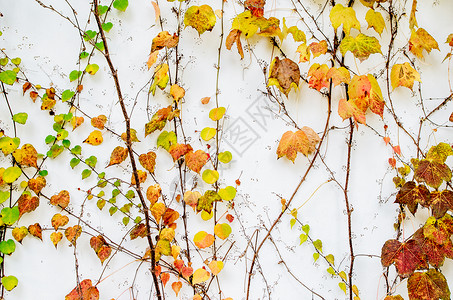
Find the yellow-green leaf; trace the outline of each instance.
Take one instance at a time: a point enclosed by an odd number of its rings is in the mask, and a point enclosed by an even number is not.
[[[374,37],[367,36],[363,34],[360,34],[356,37],[348,36],[343,39],[340,45],[340,50],[343,56],[345,55],[347,51],[351,51],[355,57],[362,61],[368,58],[372,54],[377,53],[381,53],[381,47],[378,40]]]
[[[236,195],[236,189],[232,186],[228,186],[225,188],[220,189],[218,193],[223,200],[229,201],[233,199]]]
[[[223,151],[225,152],[220,152],[218,155],[218,160],[223,163],[229,163],[232,159],[232,153],[229,151]]]
[[[2,178],[4,182],[9,184],[14,182],[15,181],[21,176],[22,172],[22,170],[18,167],[17,166],[13,166],[6,169],[3,173]]]
[[[202,176],[203,181],[204,181],[209,184],[213,184],[219,179],[219,175],[218,171],[214,170],[206,169],[208,170],[203,171]]]
[[[206,127],[201,131],[200,135],[203,140],[208,141],[214,137],[216,133],[216,129],[214,128]]]

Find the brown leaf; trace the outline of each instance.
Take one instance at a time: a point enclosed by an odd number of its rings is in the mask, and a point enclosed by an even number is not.
[[[100,115],[96,117],[93,117],[91,120],[91,125],[94,127],[102,130],[106,126],[104,126],[107,121],[107,117],[104,115]]]
[[[437,268],[443,265],[445,257],[453,258],[453,245],[451,239],[446,239],[445,244],[439,244],[425,237],[423,228],[419,228],[414,234],[412,238],[413,239],[418,242],[423,251],[427,257],[429,264]]]
[[[51,197],[50,202],[52,205],[59,206],[64,209],[65,208],[67,207],[70,201],[70,196],[68,191],[64,190],[63,189],[60,193]]]
[[[41,227],[39,223],[36,223],[32,225],[29,225],[28,230],[29,233],[35,237],[39,238],[42,242],[42,231]]]
[[[24,83],[22,89],[23,87],[23,95],[24,95],[26,91],[32,87],[32,84],[31,83],[27,81],[27,82]]]
[[[137,225],[131,230],[130,235],[131,240],[135,239],[139,237],[141,237],[143,238],[147,236],[147,232],[146,225],[142,223],[141,223]]]
[[[396,197],[395,203],[406,205],[411,213],[415,214],[419,203],[420,204],[425,207],[429,206],[430,200],[430,193],[428,189],[423,185],[417,185],[414,181],[410,181],[405,183],[398,193]]]
[[[19,219],[24,213],[28,213],[34,211],[39,205],[39,198],[35,196],[36,197],[32,197],[28,194],[24,193],[19,197],[18,201],[19,215]]]
[[[164,225],[168,225],[167,226],[175,222],[179,217],[179,213],[176,211],[170,208],[167,208],[165,212],[163,217],[163,221]]]
[[[108,166],[119,164],[125,160],[128,156],[128,149],[120,146],[117,146],[112,152],[110,157],[110,161],[107,167],[110,167]]]
[[[31,91],[30,94],[30,98],[31,98],[33,102],[35,102],[39,95],[36,91]]]
[[[448,210],[452,210],[453,208],[453,192],[448,190],[447,190],[440,191],[435,191],[431,192],[431,200],[430,205],[432,209],[433,216],[437,219],[442,218]]]
[[[199,173],[201,169],[207,162],[209,157],[207,153],[206,153],[202,150],[198,150],[194,152],[192,151],[188,152],[185,156],[185,162],[188,168],[197,173]]]
[[[426,159],[422,159],[419,163],[415,171],[414,178],[419,182],[424,182],[433,188],[437,188],[441,185],[443,181],[451,181],[452,173],[449,167],[444,163],[443,164],[434,161],[432,162]]]
[[[57,213],[57,214],[54,215],[51,220],[51,223],[55,230],[58,230],[59,227],[65,226],[69,222],[69,218],[68,217]]]
[[[226,48],[230,51],[234,43],[236,43],[238,53],[240,54],[242,60],[244,57],[244,55],[242,46],[240,38],[241,36],[242,31],[241,31],[237,29],[232,29],[228,35],[226,39]]]
[[[287,58],[281,60],[276,56],[270,67],[270,70],[268,86],[275,85],[287,96],[292,88],[298,88],[300,79],[300,73],[299,66],[293,61]]]

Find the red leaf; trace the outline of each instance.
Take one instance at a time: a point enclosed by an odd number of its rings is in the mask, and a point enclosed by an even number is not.
[[[19,215],[19,219],[24,213],[28,213],[34,211],[39,205],[39,198],[35,196],[36,197],[32,197],[28,194],[23,194],[19,197],[18,202],[18,206],[20,214]]]
[[[453,208],[453,192],[448,190],[441,191],[443,192],[435,191],[431,192],[431,201],[430,205],[432,209],[433,216],[437,219],[442,218],[448,210],[452,210]]]
[[[409,277],[407,285],[409,296],[411,300],[431,300],[446,299],[450,299],[450,293],[447,282],[445,278],[441,273],[434,269],[430,269],[429,271],[425,272],[417,272],[413,274]]]
[[[168,282],[170,278],[170,274],[168,273],[161,273],[160,275],[162,283],[163,283],[164,287],[165,287],[165,286]]]
[[[397,240],[392,239],[387,241],[382,248],[381,262],[384,267],[387,267],[393,263],[395,266],[398,273],[401,277],[407,277],[420,267],[427,267],[427,264],[425,256],[419,244],[414,240],[410,240],[404,243],[402,243]]]
[[[430,193],[428,189],[423,185],[417,186],[414,181],[410,181],[405,183],[398,193],[396,197],[395,203],[406,205],[411,213],[415,214],[418,204],[427,207],[430,202]]]

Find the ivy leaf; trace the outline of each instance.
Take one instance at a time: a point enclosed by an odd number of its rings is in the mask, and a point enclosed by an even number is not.
[[[1,219],[5,225],[12,225],[16,222],[17,222],[20,217],[19,207],[15,206],[13,208],[5,207],[1,210]]]
[[[215,235],[224,240],[231,234],[232,230],[229,224],[225,223],[219,223],[215,225],[214,230]]]
[[[147,174],[146,172],[141,170],[137,170],[137,172],[139,183],[143,183],[145,182],[147,178]],[[131,176],[131,183],[132,185],[136,185],[136,181],[135,176],[133,173]]]
[[[412,29],[411,36],[409,42],[409,50],[415,55],[421,59],[423,59],[423,50],[425,50],[429,53],[434,49],[435,49],[439,50],[437,41],[424,29],[419,27],[417,31],[413,30]]]
[[[230,151],[223,151],[225,152],[220,152],[218,155],[218,160],[223,163],[225,164],[230,162],[232,159],[232,155]]]
[[[16,72],[9,70],[5,70],[7,71],[0,72],[0,81],[6,84],[11,85],[15,83],[17,75]]]
[[[406,87],[412,90],[415,81],[421,82],[420,75],[407,61],[403,64],[397,64],[393,65],[390,77],[393,90],[397,87],[402,86]]]
[[[46,185],[46,181],[45,177],[41,176],[37,176],[39,177],[29,179],[28,183],[28,187],[36,194],[38,195],[41,191]]]
[[[164,203],[160,202],[156,203],[150,209],[153,216],[157,223],[159,223],[167,208]]]
[[[156,162],[156,153],[152,151],[149,152],[145,154],[141,154],[139,157],[139,161],[143,168],[144,168],[149,172],[153,174],[154,174],[154,170]]]
[[[427,207],[431,201],[430,193],[426,186],[422,185],[417,185],[414,181],[410,181],[405,183],[398,193],[396,197],[395,203],[406,205],[411,213],[414,214],[417,210],[418,204]]]
[[[163,47],[171,48],[176,47],[179,41],[179,37],[178,37],[175,32],[173,35],[170,35],[168,31],[162,31],[152,40],[151,53],[152,53],[159,50],[165,48]]]
[[[34,223],[36,224],[29,225],[28,230],[29,233],[33,236],[40,239],[42,242],[42,229],[39,223]]]
[[[63,236],[64,235],[60,232],[53,232],[50,234],[50,238],[55,247],[56,248],[57,248],[57,244],[62,240]]]
[[[310,68],[307,75],[310,77],[309,80],[309,87],[315,89],[319,91],[323,88],[328,88],[329,86],[329,81],[327,77],[327,74],[329,70],[329,67],[325,64],[321,65],[317,63],[314,63]]]
[[[83,299],[92,300],[99,300],[99,292],[97,288],[97,287],[92,285],[92,281],[90,279],[86,279],[82,281],[81,281],[79,285],[73,289],[70,293],[65,296],[65,300],[79,300]]]
[[[170,94],[176,102],[177,102],[184,97],[185,93],[185,89],[176,84],[173,84],[170,89]]]
[[[183,199],[186,204],[190,206],[195,210],[198,204],[198,200],[201,198],[201,194],[197,191],[186,191],[184,194],[184,195]]]
[[[140,142],[140,139],[139,141],[136,134],[136,130],[131,128],[130,130],[130,134],[131,142]],[[121,139],[125,142],[127,143],[127,133],[125,132],[121,134]]]
[[[182,282],[180,281],[176,281],[178,282],[173,282],[171,286],[172,286],[172,288],[176,295],[176,297],[178,296],[179,292],[180,291],[182,287]]]
[[[385,22],[383,17],[381,13],[373,10],[374,9],[369,9],[367,13],[366,12],[365,20],[366,20],[368,24],[368,28],[373,28],[380,35],[382,34],[383,30],[385,27]]]
[[[104,236],[98,235],[100,236],[93,236],[90,240],[90,245],[92,249],[93,249],[100,260],[102,264],[110,255],[112,251],[111,247],[109,246],[103,237]]]
[[[2,284],[8,292],[14,289],[18,284],[18,279],[14,276],[3,276],[1,280]]]
[[[113,24],[110,22],[106,22],[108,23],[103,23],[102,25],[102,29],[107,32],[108,32],[113,28]]]
[[[95,167],[97,163],[97,157],[93,156],[91,156],[86,159],[85,158],[85,162],[87,165],[88,166],[92,168],[96,168]]]
[[[439,191],[435,191],[431,192],[431,197],[430,206],[432,209],[433,216],[437,219],[442,218],[448,210],[452,210],[453,208],[453,192],[448,190],[444,190],[440,192]]]
[[[115,0],[113,3],[113,7],[118,10],[123,12],[127,9],[128,5],[128,0]]]
[[[197,173],[199,173],[204,165],[207,163],[209,157],[207,153],[206,153],[202,150],[198,150],[194,152],[192,151],[188,152],[185,156],[185,162],[188,168],[193,171]]]
[[[329,16],[333,27],[336,31],[340,25],[343,24],[343,30],[349,37],[351,27],[360,31],[360,24],[356,17],[354,9],[350,7],[345,7],[341,4],[336,4],[332,9]]]
[[[429,217],[423,227],[423,233],[426,238],[440,245],[445,244],[450,238],[453,232],[453,218],[449,214],[445,214],[443,218],[437,219],[434,217]]]
[[[287,96],[292,88],[298,89],[300,77],[300,73],[299,66],[295,62],[287,58],[281,60],[277,57],[275,57],[271,64],[270,69],[269,75],[268,86],[275,85]]]
[[[35,196],[36,197],[30,197],[32,196],[26,193],[23,193],[19,198],[17,203],[18,207],[19,215],[19,219],[24,213],[28,213],[34,211],[39,205],[39,198]]]
[[[64,190],[63,190],[58,193],[58,194],[51,197],[50,202],[52,205],[59,206],[64,209],[65,208],[67,207],[70,201],[70,196],[68,191]]]
[[[107,167],[118,164],[122,163],[128,156],[128,149],[120,146],[117,146],[112,152],[110,156],[110,161]]]
[[[434,269],[430,269],[426,272],[415,272],[409,277],[407,285],[408,291],[409,296],[411,300],[428,300],[441,299],[445,300],[450,299],[450,292],[448,286],[447,281],[443,274],[438,271]]]
[[[15,250],[16,246],[14,240],[10,239],[6,240],[5,242],[5,240],[0,242],[0,252],[6,255],[11,255]]]
[[[64,147],[57,144],[54,144],[46,154],[47,156],[51,158],[55,158],[61,154],[64,150]]]
[[[210,214],[212,210],[213,204],[215,201],[221,201],[221,198],[218,193],[213,190],[209,190],[205,192],[203,196],[199,197],[196,209],[197,209],[197,212],[204,211],[205,211],[209,214]]]
[[[214,236],[210,234],[209,234],[205,231],[201,231],[197,233],[196,233],[193,240],[195,244],[198,248],[203,249],[208,247],[212,245],[214,241]]]
[[[426,159],[422,159],[419,163],[415,171],[414,178],[419,182],[425,182],[430,186],[437,189],[441,185],[443,181],[450,181],[452,176],[451,169],[444,163],[442,164],[438,162],[434,161],[430,161]]]
[[[33,167],[37,168],[37,152],[33,145],[29,144],[25,144],[20,148],[22,149],[16,149],[13,153],[13,155],[16,161],[21,165],[26,166]]]
[[[54,215],[51,220],[52,227],[56,230],[61,227],[67,225],[69,221],[69,218],[66,216],[62,215],[58,213]]]
[[[282,136],[277,149],[277,154],[278,158],[285,156],[294,163],[294,161],[297,155],[297,152],[300,152],[306,156],[315,151],[316,147],[320,140],[319,136],[311,128],[307,127],[303,127],[302,129],[295,132],[289,131],[285,132]]]
[[[13,115],[13,121],[20,124],[24,125],[26,122],[28,118],[28,114],[23,112],[24,113],[18,113]]]
[[[263,17],[264,13],[264,10],[265,0],[246,0],[244,3],[245,8],[249,10],[250,10],[251,14],[256,17]]]
[[[426,156],[426,159],[432,162],[436,162],[442,164],[444,164],[449,155],[453,155],[453,150],[451,146],[449,144],[445,143],[439,143],[438,145],[434,146],[431,147]]]
[[[185,27],[190,26],[196,29],[200,36],[206,31],[212,31],[213,28],[216,22],[216,17],[212,8],[208,5],[202,5],[200,6],[193,6],[189,7],[184,16],[184,23]]]
[[[161,130],[165,127],[166,123],[169,118],[172,111],[172,107],[170,104],[170,106],[160,109],[153,115],[151,119],[145,126],[145,137],[157,130]]]
[[[414,240],[410,240],[404,243],[399,242],[398,240],[393,239],[387,241],[382,248],[381,258],[381,262],[384,267],[389,267],[392,263],[396,265],[395,266],[398,273],[401,277],[407,277],[420,267],[426,268],[427,264],[425,256],[423,251],[418,243]]]
[[[366,60],[371,54],[378,53],[382,54],[380,45],[378,40],[374,37],[367,36],[363,34],[360,34],[356,37],[348,36],[343,39],[340,45],[340,51],[344,57],[347,51],[351,51],[355,57],[362,61]]]
[[[232,29],[235,29],[243,33],[246,38],[250,38],[252,36],[258,31],[259,27],[256,23],[256,22],[258,18],[257,17],[252,15],[252,13],[248,10],[247,10],[242,13],[236,16],[233,21],[232,24]]]

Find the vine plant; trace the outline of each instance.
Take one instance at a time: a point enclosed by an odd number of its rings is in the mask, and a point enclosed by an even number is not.
[[[283,273],[294,281],[296,288],[313,298],[330,299],[342,292],[347,299],[418,299],[450,299],[450,292],[443,266],[445,259],[453,259],[453,196],[449,158],[453,153],[450,139],[453,115],[444,117],[453,96],[450,77],[441,83],[450,91],[439,100],[425,96],[420,71],[426,57],[438,55],[434,50],[442,51],[426,24],[418,25],[418,1],[368,0],[350,1],[279,1],[249,0],[241,2],[196,3],[192,1],[151,1],[155,19],[149,55],[141,74],[148,77],[146,83],[133,98],[125,91],[124,76],[115,47],[120,37],[112,32],[128,24],[129,0],[96,0],[77,5],[66,0],[64,9],[36,0],[29,4],[72,26],[80,42],[77,61],[66,82],[56,85],[32,79],[29,69],[10,49],[11,28],[3,29],[0,68],[1,97],[0,148],[2,154],[0,164],[0,255],[1,299],[15,298],[16,285],[27,287],[30,283],[21,280],[21,270],[12,268],[17,247],[29,247],[22,241],[35,237],[46,243],[49,238],[55,248],[73,247],[75,282],[59,299],[101,299],[108,289],[100,283],[110,277],[118,256],[138,265],[132,280],[116,299],[169,299],[181,297],[185,299],[256,299],[264,286],[264,298],[274,299],[279,296],[271,284],[263,251],[271,249]],[[273,106],[279,122],[292,128],[280,134],[274,148],[278,164],[293,163],[302,167],[293,172],[300,178],[295,187],[282,188],[283,179],[275,178],[281,188],[267,198],[277,198],[282,209],[269,212],[267,222],[255,215],[261,222],[254,228],[247,227],[247,217],[238,209],[248,205],[239,195],[245,179],[238,174],[227,174],[234,155],[227,142],[230,102],[224,92],[233,85],[222,79],[226,58],[240,75],[242,61],[263,73],[262,90],[257,93]],[[389,147],[388,168],[393,175],[394,190],[381,207],[396,206],[397,214],[388,225],[396,232],[373,253],[358,254],[354,218],[361,213],[353,193],[355,149],[363,132]],[[332,251],[334,242],[319,237],[301,215],[302,208],[325,184],[339,189],[345,216],[344,228],[347,254]],[[338,286],[337,291],[328,291],[304,280],[309,276],[291,264],[283,247],[291,238],[280,234],[286,223],[299,237],[299,246],[292,250],[294,255],[310,246],[316,266],[326,268],[320,276],[329,276]],[[214,35],[217,45],[206,50],[215,57],[212,86],[195,87],[185,72],[191,62],[189,40],[196,39],[209,46]],[[380,258],[383,281],[378,283],[378,296],[362,291],[356,261],[361,256],[371,259]],[[85,101],[99,76],[109,81],[115,99],[110,114],[91,108]],[[319,125],[300,122],[296,103],[306,101],[300,90],[309,88],[320,96]],[[410,127],[395,98],[395,93],[408,88],[418,103],[417,128]],[[85,278],[81,252],[88,248],[100,261],[99,278]],[[237,261],[244,262],[244,291],[227,289]],[[450,73],[453,39],[452,34],[446,36],[444,59]],[[61,183],[57,180],[62,168],[71,169],[78,183]],[[309,196],[308,179],[319,176],[325,181]],[[102,226],[93,225],[86,211],[94,210],[104,220]],[[140,273],[146,273],[146,292],[136,287]],[[335,148],[329,141],[339,134],[344,134],[345,142]],[[342,147],[341,167],[329,157]],[[30,136],[36,126],[52,134]],[[206,96],[194,101],[195,89],[205,90]],[[251,202],[259,202],[250,189]],[[407,284],[407,292],[400,288],[401,283]],[[27,109],[19,103],[28,100]],[[368,145],[357,145],[365,152]],[[202,106],[201,113],[192,107]]]

